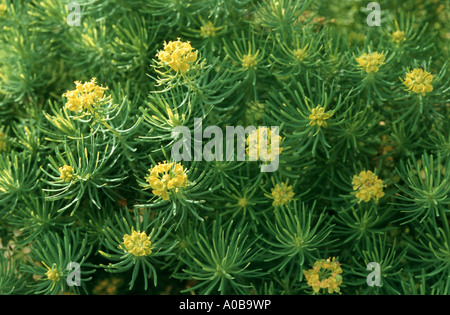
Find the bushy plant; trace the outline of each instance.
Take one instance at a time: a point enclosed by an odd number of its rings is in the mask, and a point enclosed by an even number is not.
[[[368,1],[252,0],[77,0],[0,0],[0,294],[274,294],[279,295],[338,294],[450,294],[450,112],[448,63],[448,8],[445,1],[411,0],[381,2],[380,26],[368,24]],[[227,130],[239,126],[255,130],[236,137],[237,147],[230,147]]]

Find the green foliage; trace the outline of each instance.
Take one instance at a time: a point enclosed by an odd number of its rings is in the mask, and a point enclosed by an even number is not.
[[[319,292],[311,281],[316,263],[335,257],[342,271],[341,294],[450,294],[450,121],[448,33],[448,5],[445,1],[413,0],[382,2],[381,26],[367,26],[367,1],[255,0],[79,0],[80,24],[72,24],[75,11],[66,0],[0,0],[0,294],[308,294]],[[227,127],[279,127],[279,164],[276,172],[261,172],[264,160],[238,159],[238,147],[227,160],[185,159],[178,162],[171,152],[184,136],[179,128],[187,128],[194,151],[182,153],[194,157],[214,141],[212,134],[196,138],[196,134],[216,125],[225,133]],[[369,263],[379,263],[381,286],[368,286]],[[80,264],[80,286],[70,285],[71,263]],[[173,53],[174,45],[186,51]],[[95,81],[98,91],[88,84]]]

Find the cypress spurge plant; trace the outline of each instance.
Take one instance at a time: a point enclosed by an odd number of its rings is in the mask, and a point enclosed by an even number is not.
[[[410,0],[381,2],[381,26],[367,25],[367,1],[291,0],[116,0],[40,1],[0,0],[0,294],[196,294],[342,295],[351,294],[449,294],[450,144],[447,10],[443,0]],[[380,266],[380,285],[369,286],[370,266]],[[234,130],[232,152],[226,130]]]

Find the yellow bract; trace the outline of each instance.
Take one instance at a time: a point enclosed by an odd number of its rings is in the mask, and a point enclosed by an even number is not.
[[[292,190],[292,185],[288,186],[287,187],[286,183],[282,182],[280,186],[280,184],[276,184],[275,188],[272,189],[272,197],[274,200],[272,204],[275,206],[285,205],[289,203],[293,198],[295,194]]]
[[[334,256],[332,260],[329,257],[326,261],[324,260],[316,261],[313,266],[313,269],[306,271],[304,270],[303,272],[306,278],[308,285],[312,287],[315,293],[317,293],[322,289],[327,289],[330,294],[334,292],[339,293],[341,288],[338,286],[342,284],[342,269],[338,261],[335,261],[335,257]]]
[[[411,90],[415,93],[425,95],[433,90],[433,86],[431,84],[433,79],[433,75],[422,69],[416,68],[406,74],[406,78],[403,83],[408,89],[406,90]]]
[[[311,113],[309,116],[310,121],[309,125],[313,126],[316,125],[320,127],[327,127],[327,123],[326,120],[333,116],[333,111],[325,112],[325,108],[319,105],[315,108],[311,109]]]
[[[164,162],[165,163],[160,163],[151,169],[149,169],[150,174],[145,178],[150,185],[152,189],[153,194],[160,196],[165,200],[169,200],[168,191],[174,189],[183,188],[187,187],[188,181],[187,173],[186,175],[182,165],[178,163],[176,165],[174,162],[170,163]]]
[[[151,244],[150,237],[144,232],[138,232],[133,230],[131,235],[125,234],[123,238],[123,243],[127,252],[132,254],[137,257],[142,256],[147,256],[151,254]]]
[[[61,179],[66,182],[68,182],[72,180],[74,175],[74,170],[71,166],[65,165],[59,168],[60,175],[60,179]]]
[[[103,100],[104,94],[104,90],[109,88],[98,86],[96,82],[96,78],[92,78],[89,82],[82,83],[78,81],[75,81],[76,86],[75,90],[68,91],[62,95],[69,99],[65,105],[68,110],[73,111],[80,111],[84,109],[89,109],[98,102]]]
[[[402,42],[406,40],[405,32],[398,30],[391,34],[391,40],[396,43],[399,44]]]
[[[242,63],[242,67],[246,69],[253,68],[257,65],[258,62],[257,59],[259,52],[258,50],[253,56],[251,53],[244,55],[242,59],[240,59]]]
[[[377,177],[372,171],[363,171],[358,175],[354,175],[352,180],[353,190],[357,191],[355,195],[359,200],[358,203],[362,202],[360,201],[369,202],[372,198],[377,203],[379,198],[383,197],[385,194],[383,190],[384,185],[382,180]]]
[[[216,31],[217,29],[211,21],[207,21],[200,29],[201,35],[203,37],[212,37],[216,36]]]
[[[252,160],[258,160],[260,159],[264,161],[273,161],[277,155],[281,154],[283,148],[280,146],[282,138],[281,136],[274,137],[276,142],[272,144],[272,137],[271,128],[266,127],[258,127],[258,129],[252,131],[249,135],[246,142],[247,142],[248,147],[246,148],[246,152]],[[276,147],[278,147],[278,152],[276,152]]]
[[[358,62],[359,67],[363,68],[368,73],[374,72],[378,72],[380,66],[384,63],[385,59],[384,55],[377,52],[374,52],[369,54],[365,53],[364,52],[361,56],[356,58],[357,64]]]
[[[156,56],[158,57],[160,61],[166,64],[170,67],[175,71],[185,72],[190,68],[192,64],[196,61],[198,56],[198,52],[193,49],[189,42],[181,42],[179,37],[177,41],[171,41],[168,43],[164,42],[164,50],[159,51]]]

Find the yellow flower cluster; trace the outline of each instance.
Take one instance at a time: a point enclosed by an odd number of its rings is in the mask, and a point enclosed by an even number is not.
[[[202,37],[212,37],[216,36],[216,31],[217,29],[211,21],[207,21],[202,27],[201,25],[200,32]]]
[[[178,163],[175,164],[174,162],[170,163],[164,162],[157,165],[149,170],[150,174],[145,178],[150,185],[152,189],[153,194],[160,196],[165,200],[169,200],[168,190],[183,188],[187,187],[188,182],[188,178],[186,174],[182,165]]]
[[[150,237],[144,232],[138,232],[133,229],[131,235],[125,234],[123,238],[123,243],[127,252],[132,254],[137,257],[142,256],[146,256],[150,255],[152,251],[151,248],[151,244]]]
[[[7,138],[5,133],[1,131],[0,132],[0,152],[4,151],[5,150],[6,150],[7,143],[6,142],[6,138]]]
[[[340,287],[339,287],[342,283],[342,269],[338,261],[335,261],[335,257],[332,259],[322,260],[314,262],[313,268],[307,271],[303,271],[307,281],[307,284],[312,287],[315,293],[317,293],[322,289],[327,289],[329,294],[334,293],[340,293]]]
[[[75,90],[68,91],[62,95],[69,99],[65,105],[68,110],[73,111],[80,111],[84,109],[89,109],[98,102],[102,101],[104,97],[104,91],[109,88],[105,87],[97,86],[96,78],[92,78],[89,82],[82,83],[78,81],[75,81],[76,86]]]
[[[431,83],[433,79],[433,75],[424,70],[419,68],[416,68],[406,74],[406,78],[403,83],[408,89],[406,90],[411,90],[415,93],[425,95],[433,90]]]
[[[306,53],[307,47],[305,47],[303,48],[301,50],[301,48],[294,50],[293,53],[296,59],[301,62],[302,61],[307,57],[307,51]]]
[[[255,68],[258,62],[257,59],[259,52],[258,50],[253,56],[251,53],[244,55],[242,59],[240,59],[242,63],[242,67],[246,69]]]
[[[57,269],[56,264],[53,264],[52,268],[51,268],[48,266],[43,262],[42,262],[48,270],[46,273],[47,279],[52,281],[54,282],[58,282],[60,279],[60,275]]]
[[[391,40],[396,43],[399,44],[406,40],[405,32],[398,30],[391,34]]]
[[[282,182],[281,185],[276,183],[275,188],[272,189],[272,197],[274,200],[272,204],[272,205],[276,206],[285,205],[289,203],[293,198],[295,194],[292,190],[292,185],[288,186],[287,187],[286,183]]]
[[[358,203],[362,201],[369,202],[373,198],[377,204],[379,198],[383,197],[385,193],[384,194],[383,189],[384,185],[382,180],[376,175],[371,171],[363,171],[358,175],[354,175],[352,180],[353,190],[357,191],[355,197],[359,199]]]
[[[325,112],[325,108],[319,105],[315,108],[311,108],[311,113],[309,116],[310,121],[309,125],[313,126],[316,125],[320,127],[327,127],[327,123],[326,120],[333,116],[334,113],[331,111]]]
[[[365,53],[364,52],[361,56],[356,58],[357,64],[358,62],[359,67],[363,68],[368,73],[374,72],[378,72],[380,66],[384,63],[385,59],[384,55],[377,52],[374,52],[369,54]]]
[[[179,37],[177,41],[171,41],[168,43],[164,42],[164,49],[158,52],[156,56],[158,57],[160,61],[166,64],[175,71],[186,72],[191,66],[197,59],[198,55],[198,51],[194,51],[193,47],[191,46],[189,41],[187,42],[181,42]]]
[[[65,165],[59,168],[60,175],[60,179],[61,179],[66,182],[68,182],[72,180],[74,176],[74,170],[71,166]]]
[[[278,146],[278,151],[278,155],[282,153],[283,148],[280,146],[282,138],[281,135],[277,137],[278,141],[275,142],[279,142],[272,144],[272,135],[271,128],[262,126],[251,132],[250,133],[246,141],[248,146],[246,149],[246,153],[248,154],[251,159],[256,160],[260,159],[264,161],[272,161],[276,158],[275,154],[277,154],[275,151],[276,149],[272,153],[272,145]]]

